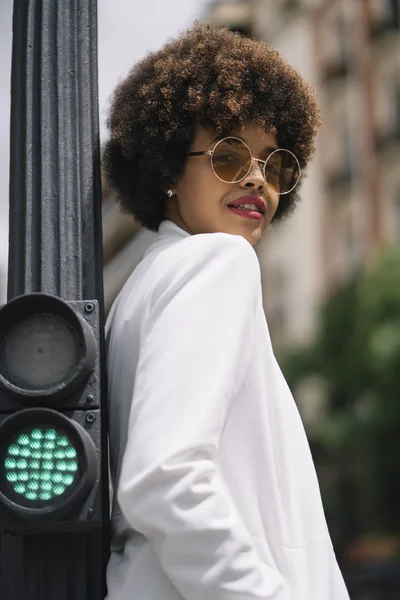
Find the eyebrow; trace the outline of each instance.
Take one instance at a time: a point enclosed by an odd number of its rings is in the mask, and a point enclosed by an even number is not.
[[[237,134],[225,135],[227,134],[219,134],[216,136],[211,140],[209,145],[210,145],[215,142],[223,139],[227,137],[234,137],[239,139],[248,145],[248,143],[244,138]],[[272,152],[278,149],[278,146],[273,145],[275,146],[267,146],[262,150],[265,151]]]

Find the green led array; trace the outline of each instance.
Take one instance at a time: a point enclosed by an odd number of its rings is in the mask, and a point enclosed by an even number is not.
[[[78,462],[76,450],[64,433],[53,428],[36,427],[27,430],[16,436],[8,447],[4,461],[5,477],[15,492],[33,503],[39,501],[50,501],[56,497],[60,496],[72,486],[78,474]]]

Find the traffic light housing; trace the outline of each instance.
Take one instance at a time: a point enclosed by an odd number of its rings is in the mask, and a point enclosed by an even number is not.
[[[41,533],[54,531],[91,529],[101,526],[101,431],[98,303],[94,301],[65,301],[55,296],[38,293],[15,297],[0,309],[0,530],[17,533]]]

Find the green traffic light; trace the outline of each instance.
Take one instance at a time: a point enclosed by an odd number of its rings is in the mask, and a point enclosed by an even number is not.
[[[78,462],[77,451],[63,431],[58,430],[53,427],[35,426],[15,436],[6,450],[4,462],[5,477],[14,492],[28,501],[35,502],[50,501],[64,494],[76,481],[78,474]]]

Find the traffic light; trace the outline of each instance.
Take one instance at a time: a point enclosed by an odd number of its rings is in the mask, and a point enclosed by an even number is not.
[[[101,451],[100,434],[101,428],[98,335],[98,306],[96,301],[64,301],[52,295],[38,293],[15,297],[0,309],[0,531],[30,533],[89,529],[101,526],[101,500],[100,477]]]

